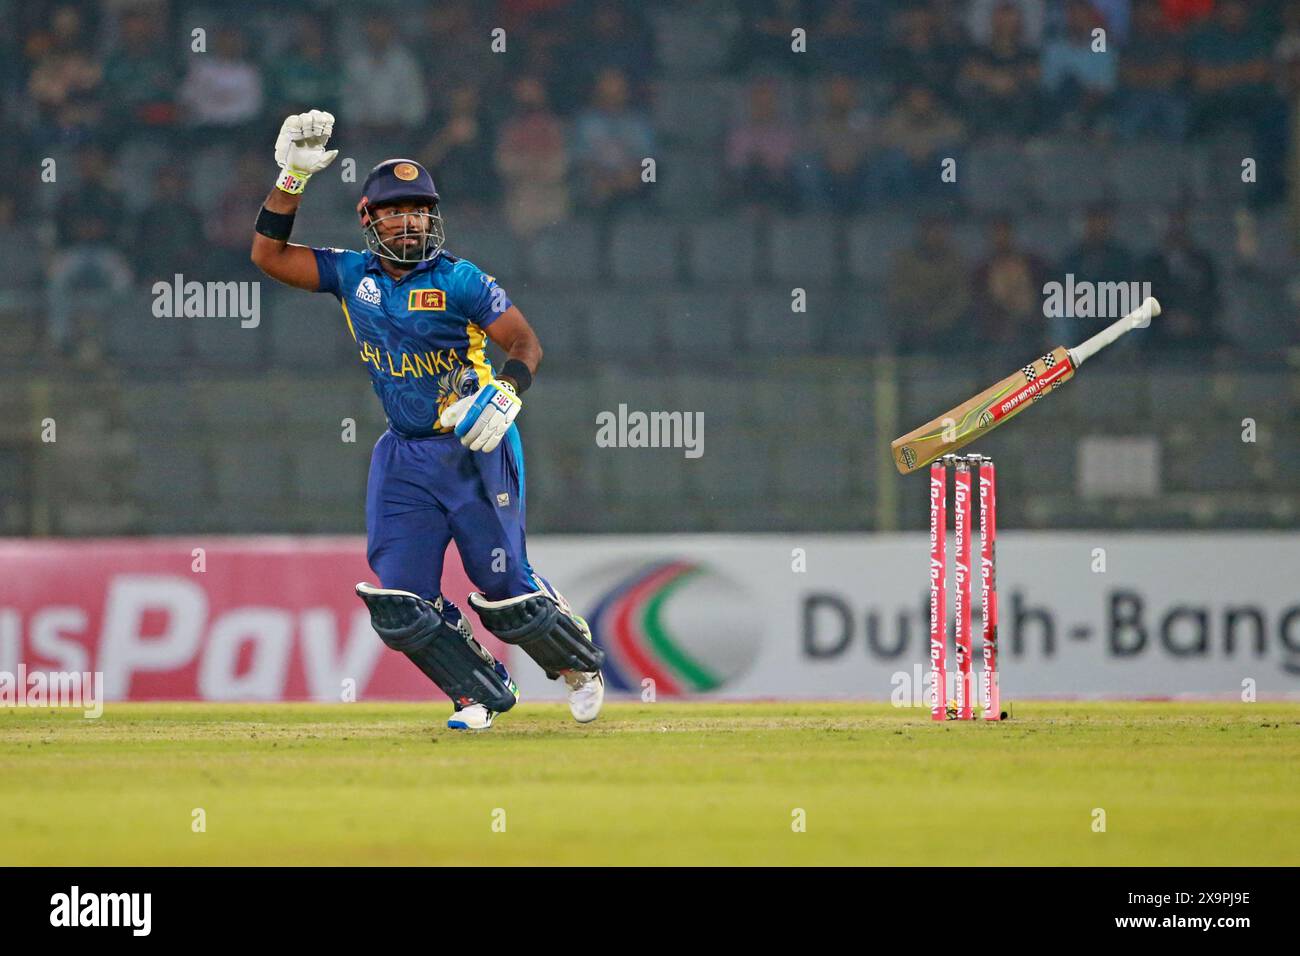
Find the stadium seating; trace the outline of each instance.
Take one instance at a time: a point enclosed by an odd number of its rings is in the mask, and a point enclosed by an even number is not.
[[[619,221],[612,229],[609,239],[610,271],[615,282],[633,284],[670,283],[679,275],[678,257],[681,231],[671,222],[660,218],[630,217]]]
[[[752,221],[736,217],[714,219],[701,222],[692,229],[688,242],[689,276],[697,282],[744,285],[756,278],[758,262],[758,225]]]
[[[1011,527],[1294,526],[1300,515],[1300,394],[1295,375],[1297,234],[1292,206],[1261,201],[1256,183],[1242,182],[1241,159],[1260,155],[1252,131],[1231,128],[1178,143],[1125,137],[1107,127],[1097,136],[1045,121],[1032,135],[998,133],[964,112],[957,89],[939,90],[944,107],[967,123],[954,184],[936,205],[872,182],[850,211],[809,192],[817,157],[812,122],[825,114],[830,68],[816,44],[797,64],[732,62],[744,15],[734,3],[708,2],[647,10],[654,46],[629,88],[655,129],[656,179],[615,210],[586,209],[579,164],[571,166],[574,207],[534,235],[514,234],[500,205],[445,200],[447,248],[497,277],[540,334],[546,356],[519,423],[527,445],[531,527],[552,532],[916,528],[924,522],[924,481],[897,479],[881,461],[881,438],[969,396],[1042,348],[1049,328],[1083,336],[1091,321],[1044,323],[1029,315],[1022,339],[966,349],[937,341],[927,355],[898,357],[899,323],[886,302],[896,257],[915,243],[922,208],[943,216],[957,252],[973,268],[988,255],[990,217],[1009,213],[1018,245],[1054,270],[1079,243],[1088,204],[1112,208],[1116,238],[1137,260],[1161,250],[1170,211],[1186,207],[1193,239],[1215,262],[1222,306],[1212,318],[1222,345],[1172,354],[1128,340],[1042,405],[1035,428],[1001,430],[978,447],[997,456],[1007,483],[1003,519]],[[237,318],[157,318],[147,285],[76,311],[89,342],[52,343],[46,275],[57,231],[46,218],[86,178],[77,160],[61,164],[59,189],[36,189],[25,213],[43,220],[0,222],[3,246],[40,245],[42,262],[0,277],[0,532],[127,533],[360,530],[368,448],[386,425],[336,302],[260,280],[261,323],[246,330]],[[736,199],[748,176],[725,164],[727,136],[748,115],[753,80],[778,79],[778,110],[797,130],[798,195]],[[1142,502],[1079,501],[1077,435],[1159,434],[1163,496]],[[687,460],[679,449],[611,450],[594,445],[595,415],[619,407],[705,414],[705,457]],[[354,206],[358,188],[337,170],[316,178],[293,239],[318,246],[362,247]],[[188,194],[209,226],[239,177],[245,130],[200,137],[185,170]],[[170,147],[151,130],[115,130],[112,173],[129,217],[144,211]],[[870,39],[873,62],[858,92],[871,129],[877,128],[899,92],[878,46],[883,28]],[[30,423],[50,413],[58,420],[70,476],[42,483]],[[392,144],[388,134],[352,134],[340,146],[362,175]],[[556,70],[556,114],[567,124],[584,108],[582,84]],[[206,264],[218,272],[251,267],[223,245]],[[484,88],[494,123],[509,114],[508,95]],[[31,152],[38,127],[25,113],[15,134]],[[1241,421],[1259,424],[1258,444],[1241,442]],[[430,131],[422,126],[402,148],[422,149]],[[355,422],[355,444],[340,441],[344,420]],[[795,287],[806,293],[806,311],[790,309]],[[1186,426],[1188,407],[1205,414],[1205,425]],[[55,517],[37,529],[38,499]],[[881,168],[874,145],[866,169]]]
[[[528,275],[535,279],[553,283],[594,283],[602,271],[603,259],[597,227],[592,222],[576,221],[546,228],[533,239],[526,258]]]

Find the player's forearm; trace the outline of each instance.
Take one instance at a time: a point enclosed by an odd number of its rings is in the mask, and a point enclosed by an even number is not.
[[[288,244],[288,238],[276,239],[255,230],[253,236],[251,256],[254,263],[260,263],[283,253]],[[301,195],[291,195],[277,188],[273,188],[262,206],[268,213],[291,216],[295,215],[301,203]]]
[[[501,378],[509,380],[514,384],[518,385],[517,377],[510,374],[511,362],[516,361],[522,363],[526,368],[530,377],[535,374],[540,364],[543,353],[539,340],[534,336],[522,336],[515,340],[507,350],[507,358],[502,367]]]
[[[531,383],[532,377],[540,364],[543,353],[538,337],[517,307],[512,305],[497,320],[488,326],[487,333],[492,342],[505,351],[506,359],[496,377],[513,384],[521,394]]]
[[[250,255],[251,260],[263,273],[276,280],[291,286],[309,291],[316,291],[319,287],[319,273],[315,254],[310,247],[288,242],[301,196],[288,194],[276,187],[270,194],[260,210],[255,226]]]
[[[276,187],[271,190],[264,204],[265,208],[272,212],[284,214],[297,214],[302,198],[302,194],[292,195]]]
[[[517,392],[522,393],[531,385],[542,358],[542,348],[536,335],[529,328],[517,334],[505,347],[506,358],[497,377],[513,386]]]

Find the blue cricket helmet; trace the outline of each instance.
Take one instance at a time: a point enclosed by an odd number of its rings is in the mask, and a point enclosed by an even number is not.
[[[438,208],[439,196],[430,173],[419,163],[409,159],[395,158],[380,163],[371,170],[362,187],[362,196],[357,207],[367,247],[374,254],[392,261],[411,264],[431,260],[439,254],[445,242],[443,222]],[[376,217],[371,210],[400,201],[419,201],[431,207],[429,213],[411,213],[395,212]],[[400,230],[381,238],[379,227],[381,223],[400,220]]]

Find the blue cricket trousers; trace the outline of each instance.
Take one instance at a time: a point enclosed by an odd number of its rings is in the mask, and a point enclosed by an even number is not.
[[[366,510],[368,538],[368,561],[383,587],[408,591],[432,601],[440,595],[445,551],[454,539],[470,580],[491,601],[537,591],[545,583],[535,577],[527,559],[525,542],[524,459],[517,428],[513,426],[493,453],[471,452],[453,435],[408,440],[387,429],[374,446],[367,485]]]

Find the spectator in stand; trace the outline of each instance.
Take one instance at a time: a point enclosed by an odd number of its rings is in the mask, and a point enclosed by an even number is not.
[[[1093,31],[1102,28],[1102,20],[1089,0],[1067,0],[1065,7],[1065,23],[1061,35],[1049,40],[1044,47],[1042,61],[1042,82],[1055,123],[1068,130],[1095,129],[1104,124],[1105,116],[1117,84],[1119,53],[1108,41],[1103,52],[1095,51]]]
[[[599,0],[590,13],[590,38],[594,47],[585,51],[585,57],[590,62],[593,76],[598,65],[618,68],[627,76],[629,84],[634,88],[649,81],[655,68],[655,45],[652,31],[643,14],[635,5],[608,0]]]
[[[1136,0],[1133,9],[1131,39],[1120,54],[1121,107],[1118,112],[1120,131],[1129,138],[1152,135],[1180,142],[1186,134],[1187,104],[1182,89],[1186,74],[1184,41],[1168,27],[1159,0]]]
[[[655,64],[653,35],[638,6],[610,0],[596,0],[577,21],[583,27],[573,31],[564,46],[559,61],[560,87],[551,86],[556,98],[562,102],[575,101],[587,96],[598,84],[600,75],[611,68],[625,77],[630,96],[639,102],[645,97]]]
[[[780,87],[775,79],[767,77],[752,81],[748,90],[748,116],[729,130],[726,140],[725,159],[728,192],[732,198],[752,209],[774,206],[786,212],[794,212],[800,203],[794,177],[795,156],[799,147],[800,131],[781,106]]]
[[[130,265],[112,237],[119,224],[112,211],[93,205],[80,206],[68,222],[65,236],[61,236],[49,268],[47,289],[49,342],[53,349],[90,361],[98,351],[93,319],[113,312],[111,298],[125,294],[132,286],[133,277]]]
[[[418,60],[408,47],[396,39],[395,22],[388,12],[380,10],[369,14],[364,26],[365,41],[355,46],[345,60],[340,122],[359,143],[367,138],[384,144],[385,154],[406,154],[413,148],[412,137],[428,115],[428,97],[426,83]]]
[[[1109,206],[1104,203],[1097,203],[1089,207],[1085,219],[1083,236],[1080,244],[1068,252],[1058,266],[1058,275],[1051,277],[1064,285],[1068,285],[1068,276],[1073,276],[1074,283],[1128,283],[1144,279],[1136,273],[1134,258],[1129,250],[1113,237],[1113,222]],[[1086,324],[1078,325],[1066,316],[1052,317],[1049,326],[1049,338],[1053,341],[1072,341],[1089,330],[1097,330],[1094,319],[1082,319]]]
[[[209,212],[204,227],[207,243],[202,264],[210,276],[220,277],[223,281],[253,279],[262,274],[249,262],[247,210],[266,198],[265,177],[258,172],[265,170],[266,152],[264,146],[245,148],[235,160],[235,175],[218,201]]]
[[[1042,306],[1041,291],[1048,278],[1048,267],[1043,259],[1018,247],[1013,223],[1006,217],[997,217],[989,223],[989,254],[976,268],[972,276],[973,298],[972,320],[977,341],[992,347],[1007,345],[1023,340],[1037,339],[1037,328],[1031,333],[1026,326],[1034,316],[1041,314]]]
[[[970,41],[968,33],[968,13],[971,0],[929,0],[924,5],[935,13],[938,33],[938,42],[941,47],[954,50],[969,45]],[[887,0],[879,0],[886,10],[895,5]]]
[[[948,350],[969,346],[973,340],[966,316],[970,301],[969,268],[952,243],[947,222],[939,215],[925,214],[919,220],[916,243],[896,253],[887,278],[887,298],[891,318],[896,324],[898,350],[905,354],[933,351],[940,342]]]
[[[126,221],[123,195],[113,178],[113,157],[99,144],[88,144],[80,150],[76,157],[77,178],[74,190],[60,199],[56,209],[56,240],[60,247],[66,247],[72,242],[76,220],[90,209],[102,217],[105,225],[97,234],[96,242],[121,243],[127,239],[123,232]]]
[[[497,188],[493,160],[494,137],[487,112],[482,107],[479,87],[472,83],[465,83],[454,88],[444,100],[445,111],[435,117],[433,136],[419,152],[419,158],[432,172],[440,189],[455,197],[458,211],[472,216],[481,215],[497,196]]]
[[[315,108],[334,113],[340,112],[340,79],[337,65],[328,45],[324,21],[317,13],[292,18],[287,35],[291,38],[288,47],[267,64],[267,84],[272,116],[282,117]]]
[[[1258,117],[1274,104],[1272,54],[1267,36],[1255,26],[1250,8],[1241,0],[1220,0],[1213,19],[1195,33],[1188,42],[1195,101],[1193,123],[1195,132],[1211,132],[1246,118]]]
[[[641,176],[643,159],[653,156],[655,143],[652,125],[644,114],[629,107],[627,81],[623,73],[615,68],[607,68],[598,75],[590,106],[578,117],[575,123],[573,153],[576,191],[584,208],[603,213],[610,213],[643,195]]]
[[[179,92],[179,99],[190,126],[215,127],[225,130],[244,130],[259,118],[264,101],[261,69],[247,56],[247,44],[243,32],[234,26],[217,29],[210,52],[190,55],[190,66]]]
[[[992,10],[992,29],[988,42],[977,46],[968,54],[961,68],[957,87],[968,119],[980,133],[1022,136],[1035,130],[1039,122],[1039,55],[1025,43],[1023,17],[1020,7],[1008,0],[1003,0]]]
[[[1154,354],[1163,354],[1171,350],[1210,350],[1226,342],[1216,326],[1221,301],[1217,274],[1211,254],[1196,245],[1190,233],[1186,211],[1178,210],[1170,214],[1166,233],[1162,242],[1141,264],[1141,275],[1157,292],[1163,309],[1159,320],[1152,323],[1142,341],[1143,347]]]
[[[45,142],[83,142],[101,126],[103,118],[103,67],[92,55],[93,44],[85,32],[81,11],[71,5],[55,9],[48,34],[39,34],[28,47],[37,60],[28,79],[27,92],[37,109],[38,139]]]
[[[549,107],[545,88],[536,77],[524,76],[514,82],[512,112],[502,125],[495,152],[495,166],[504,188],[504,206],[507,219],[513,231],[520,236],[531,236],[543,227],[568,219],[570,200],[567,182],[568,160],[564,125]]]
[[[941,180],[941,162],[947,158],[957,158],[965,131],[962,121],[940,103],[934,91],[924,85],[914,85],[904,91],[898,103],[883,120],[880,136],[881,154],[873,161],[872,172],[877,195],[903,201],[934,194],[952,188]]]
[[[503,25],[497,22],[494,6],[471,0],[440,0],[423,8],[417,52],[422,57],[424,76],[448,78],[438,85],[449,83],[459,86],[474,86],[479,92],[480,103],[496,103],[499,94],[507,91],[501,89],[501,79],[507,68],[508,55],[483,55],[483,45],[491,36],[492,28]]]
[[[825,0],[818,19],[811,24],[808,32],[817,39],[809,44],[809,55],[816,57],[815,69],[819,72],[846,72],[856,74],[865,73],[873,67],[875,58],[873,54],[874,38],[871,24],[863,14],[863,0]]]
[[[179,272],[190,278],[198,278],[206,257],[202,215],[189,198],[187,172],[175,165],[163,164],[152,179],[153,193],[150,203],[134,218],[130,248],[135,273],[142,283],[148,284],[160,280],[170,281],[173,274]]]
[[[510,76],[529,75],[545,79],[549,102],[557,104],[564,112],[580,98],[581,88],[570,88],[569,84],[578,65],[567,62],[570,51],[569,43],[575,31],[585,36],[586,23],[579,10],[577,0],[501,0],[496,4],[484,4],[479,0],[479,5],[492,11],[492,28],[500,26],[515,45],[510,57]]]
[[[743,22],[735,36],[731,64],[732,71],[739,73],[767,72],[800,73],[813,68],[806,54],[792,53],[792,31],[797,28],[810,29],[815,5],[811,0],[752,0],[741,7]]]
[[[1129,282],[1135,279],[1132,253],[1113,236],[1113,221],[1108,204],[1096,203],[1089,207],[1086,215],[1082,240],[1079,245],[1066,254],[1059,267],[1062,274],[1059,279],[1064,282],[1064,274],[1072,274],[1076,282]]]
[[[1219,0],[1213,19],[1191,37],[1188,47],[1194,96],[1191,129],[1193,136],[1212,136],[1241,124],[1254,133],[1254,144],[1244,144],[1263,171],[1282,169],[1288,147],[1287,114],[1274,86],[1273,49],[1268,35],[1259,27],[1250,7],[1242,0]],[[1257,204],[1266,204],[1282,196],[1284,177],[1267,173],[1260,175],[1251,199]]]
[[[999,8],[1009,5],[1016,8],[1019,15],[1020,31],[1019,40],[1036,51],[1041,45],[1045,31],[1046,15],[1045,0],[970,0],[966,17],[967,31],[972,42],[984,46],[990,45],[998,31]]]
[[[167,23],[164,10],[158,7],[137,7],[123,11],[119,46],[108,55],[104,68],[104,88],[112,119],[105,132],[122,139],[134,128],[168,129],[175,124],[177,117],[175,98],[179,79],[174,62],[167,52],[164,35]]]
[[[1191,37],[1192,81],[1196,91],[1197,122],[1205,128],[1236,117],[1247,116],[1260,105],[1271,100],[1270,82],[1274,79],[1268,38],[1257,29],[1249,7],[1241,0],[1220,0],[1215,17]]]
[[[808,184],[813,204],[825,209],[855,212],[861,208],[867,194],[868,155],[876,146],[877,133],[873,119],[860,105],[858,84],[848,74],[830,77],[823,85],[825,112],[811,127],[811,180]]]
[[[119,304],[131,290],[133,281],[129,263],[120,250],[94,239],[94,221],[78,224],[77,232],[85,237],[68,253],[56,255],[51,265],[46,295],[49,313],[49,344],[51,349],[69,358],[82,368],[98,365],[103,355],[103,325],[97,320],[119,308]],[[99,308],[95,311],[86,310],[85,303],[94,301]]]
[[[908,6],[898,10],[893,19],[894,42],[886,52],[889,77],[900,87],[922,84],[935,89],[946,89],[950,87],[962,54],[955,45],[945,40],[941,31],[943,23],[933,6]]]

